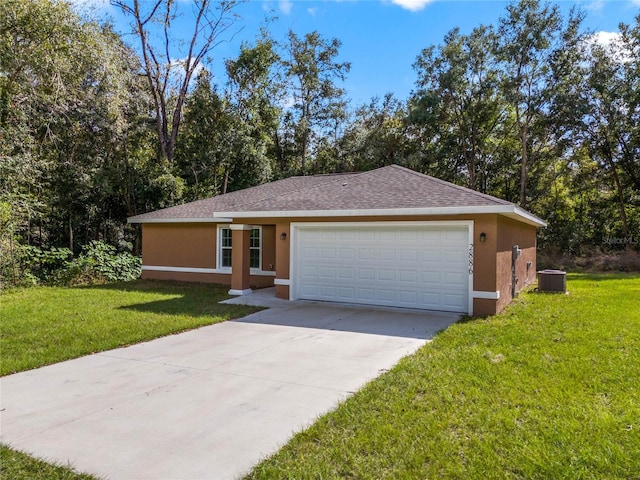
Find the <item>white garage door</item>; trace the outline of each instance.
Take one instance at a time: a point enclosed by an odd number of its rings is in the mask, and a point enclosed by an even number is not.
[[[293,298],[404,307],[459,312],[469,312],[469,224],[437,225],[340,225],[333,225],[294,226]]]

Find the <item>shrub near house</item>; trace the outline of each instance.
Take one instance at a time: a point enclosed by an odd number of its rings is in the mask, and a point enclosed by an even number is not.
[[[108,281],[127,281],[139,278],[141,271],[141,259],[127,252],[119,252],[114,246],[98,241],[92,241],[82,249],[81,254],[74,258],[72,252],[66,248],[58,248],[54,247],[48,250],[43,250],[34,246],[18,246],[14,257],[6,259],[0,265],[0,286],[4,287],[25,285],[72,285],[102,283]]]

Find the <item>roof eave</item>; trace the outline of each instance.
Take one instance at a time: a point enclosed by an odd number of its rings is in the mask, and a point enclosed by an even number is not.
[[[547,228],[547,223],[543,220],[518,206],[514,205],[513,208],[513,212],[505,213],[506,216],[510,217],[533,226]]]
[[[155,223],[230,223],[234,220],[232,218],[215,216],[217,217],[201,217],[179,218],[143,218],[129,217],[126,222],[132,224]]]
[[[382,209],[319,210],[298,210],[262,211],[215,212],[216,216],[236,219],[249,218],[286,218],[309,217],[315,218],[332,217],[377,216],[402,216],[425,215],[448,215],[481,214],[502,214],[537,227],[546,227],[546,223],[534,215],[512,204],[496,205],[457,207],[398,208]]]

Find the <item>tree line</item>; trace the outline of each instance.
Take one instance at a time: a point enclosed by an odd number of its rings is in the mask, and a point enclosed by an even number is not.
[[[540,236],[540,247],[576,253],[587,247],[637,248],[640,220],[640,15],[630,24],[620,24],[618,34],[605,44],[583,27],[583,12],[574,10],[564,16],[556,4],[525,0],[509,4],[495,25],[482,25],[465,34],[453,28],[438,45],[426,46],[415,60],[416,86],[407,100],[388,93],[361,106],[350,103],[343,86],[351,64],[340,59],[341,42],[316,32],[298,34],[292,31],[283,40],[274,40],[265,26],[251,42],[243,42],[236,57],[225,60],[225,78],[215,79],[206,67],[217,46],[239,26],[235,1],[193,1],[190,31],[180,26],[181,41],[175,39],[184,2],[112,1],[132,23],[128,43],[107,23],[85,19],[62,0],[5,0],[0,7],[0,255],[7,260],[20,246],[67,247],[75,253],[96,239],[138,251],[136,228],[126,224],[126,217],[295,175],[367,170],[395,163],[519,204],[550,223]]]

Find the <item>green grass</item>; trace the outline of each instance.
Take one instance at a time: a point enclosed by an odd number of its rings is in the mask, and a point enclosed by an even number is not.
[[[438,335],[435,340],[407,358],[297,436],[279,452],[256,467],[247,479],[380,479],[384,478],[511,479],[640,479],[640,275],[572,275],[568,280],[569,295],[525,293],[501,315],[458,323]],[[2,371],[21,370],[68,358],[246,314],[250,309],[217,305],[225,290],[214,286],[145,282],[77,289],[46,288],[16,291],[0,295]],[[2,478],[86,480],[93,478],[64,467],[51,465],[3,446],[1,452]],[[39,352],[35,363],[30,360],[32,349]],[[104,337],[114,344],[104,347]],[[79,345],[68,349],[64,342]]]
[[[78,472],[70,466],[57,465],[40,460],[0,444],[0,478],[8,480],[95,480],[96,477]]]
[[[640,479],[640,275],[573,275],[568,278],[569,295],[525,293],[501,315],[458,323],[435,337],[434,341],[402,361],[289,442],[279,452],[254,468],[247,478],[254,479],[406,479],[430,478],[463,479]]]
[[[145,281],[140,281],[79,288],[47,287],[13,290],[0,294],[0,375],[22,371],[101,351],[132,344],[246,315],[258,309],[250,307],[218,304],[220,300],[228,298],[227,287],[216,285]]]

